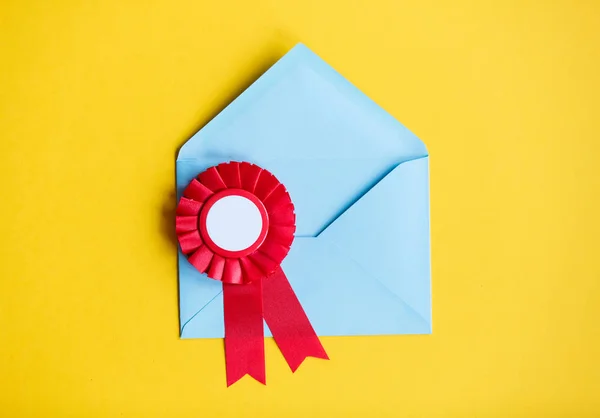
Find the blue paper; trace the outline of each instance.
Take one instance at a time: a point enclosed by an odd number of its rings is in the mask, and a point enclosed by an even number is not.
[[[297,220],[296,238],[282,267],[319,336],[400,334],[431,334],[430,250],[428,157],[425,145],[413,134],[302,44],[296,46],[182,147],[177,160],[177,187],[179,196],[193,178],[210,166],[229,161],[248,161],[269,170],[286,186],[295,205]],[[179,256],[180,319],[181,338],[222,338],[224,334],[222,284],[198,272],[180,251]]]

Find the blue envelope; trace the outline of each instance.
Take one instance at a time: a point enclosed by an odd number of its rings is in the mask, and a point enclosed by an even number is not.
[[[210,166],[229,161],[248,161],[269,170],[286,186],[295,205],[297,220],[296,237],[282,267],[318,335],[327,336],[431,333],[430,247],[428,157],[426,147],[416,136],[361,92],[305,46],[297,45],[182,147],[177,158],[177,188],[179,196],[192,179]],[[180,326],[182,338],[224,338],[222,284],[198,272],[179,251]]]

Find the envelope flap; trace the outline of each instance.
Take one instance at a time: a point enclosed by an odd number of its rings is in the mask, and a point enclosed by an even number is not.
[[[316,55],[303,45],[297,45],[182,147],[177,162],[179,191],[197,174],[212,165],[231,160],[252,162],[270,171],[285,184],[296,206],[297,218],[297,234],[301,236],[315,236],[378,180],[394,166],[403,161],[427,155],[426,147],[417,137]]]
[[[431,323],[430,267],[429,201],[428,156],[400,164],[319,235],[318,239],[333,243],[358,264],[371,277],[376,279],[418,313],[427,323]]]
[[[385,155],[382,152],[398,154],[408,157],[426,154],[425,146],[418,138],[315,54],[303,45],[299,43],[202,129],[183,145],[179,153],[178,160],[212,157],[219,157],[223,160],[232,159],[246,159],[262,166],[265,161],[283,158],[349,158]],[[357,147],[362,151],[356,154]]]

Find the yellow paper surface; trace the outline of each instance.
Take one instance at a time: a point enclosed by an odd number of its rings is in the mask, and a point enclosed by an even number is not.
[[[34,417],[596,417],[600,415],[600,163],[600,57],[600,2],[567,0],[547,1],[255,0],[251,1],[143,0],[3,0],[0,11],[0,417]],[[172,227],[175,152],[179,146],[298,41],[306,44],[424,140],[431,154],[431,196],[434,335],[414,336],[323,338],[332,361],[309,360],[293,375],[271,339],[267,341],[267,388],[247,378],[226,390],[222,340],[178,340],[176,261]]]

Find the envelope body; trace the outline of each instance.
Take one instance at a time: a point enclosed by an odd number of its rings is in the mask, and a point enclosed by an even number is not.
[[[281,266],[319,336],[403,334],[431,334],[431,302],[429,208],[429,160],[426,147],[418,138],[305,46],[298,44],[182,147],[177,158],[177,190],[179,196],[191,180],[207,168],[228,161],[248,161],[270,171],[287,187],[295,206],[297,221],[296,235],[289,254]],[[224,334],[222,284],[198,272],[179,250],[180,329],[182,338],[222,338]],[[271,334],[265,324],[265,335]]]

